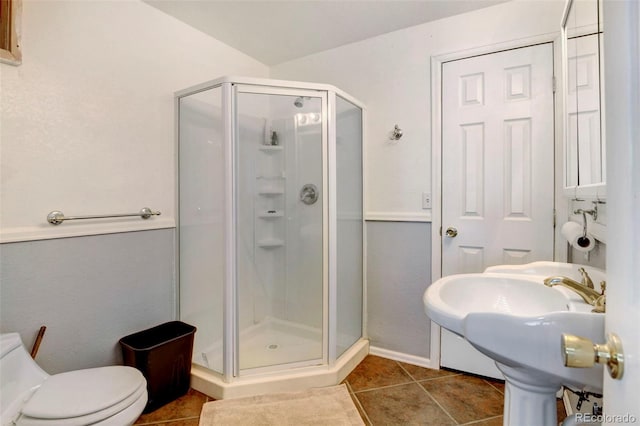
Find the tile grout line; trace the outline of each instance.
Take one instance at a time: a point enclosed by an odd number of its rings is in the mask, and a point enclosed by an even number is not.
[[[409,381],[409,382],[400,383],[396,384],[383,386],[355,391],[353,393],[355,394],[369,392],[384,389],[396,387],[414,383],[413,381]]]
[[[350,385],[349,386],[353,393],[355,394],[363,392],[368,392],[376,390],[390,388],[404,385],[414,383],[418,383],[425,381],[429,381],[443,379],[462,375],[460,374],[453,374],[446,376],[423,379],[419,381],[414,377],[396,360],[392,360],[397,364],[408,377],[410,380],[405,382],[389,385],[376,387],[374,388],[364,389],[356,391],[352,389]]]
[[[401,369],[403,371],[413,380],[413,382],[417,383],[416,379],[403,367],[399,361],[395,360],[396,363]]]
[[[488,381],[483,379],[485,382],[486,383],[488,384],[495,389],[502,395],[504,395],[504,392],[500,390],[500,389],[493,385],[494,384]]]
[[[418,379],[414,377],[403,367],[399,361],[394,362],[398,363],[399,367],[404,370],[406,374],[407,374],[417,383],[436,380],[444,379],[464,375],[461,373],[452,373],[447,375],[422,379]],[[442,371],[444,370],[439,370]]]
[[[454,377],[463,376],[463,374],[451,374],[449,375],[437,377],[434,377],[416,380],[419,382],[431,381],[435,380],[446,379]]]
[[[134,426],[150,426],[166,424],[167,423],[180,421],[189,420],[199,419],[200,416],[190,416],[188,417],[183,417],[172,419],[161,419],[153,421],[142,423],[135,423]]]
[[[400,368],[408,374],[414,381],[426,394],[454,423],[454,424],[458,425],[459,424],[447,410],[421,385],[421,383],[416,380],[400,363],[401,362],[396,361],[396,362],[400,367]],[[450,376],[446,376],[444,377],[448,377]]]
[[[497,415],[499,416],[495,416],[473,421],[466,423],[465,423],[460,426],[464,425],[465,426],[469,425],[469,426],[477,424],[488,421],[489,420],[498,419],[504,415]]]
[[[346,384],[349,391],[353,396],[356,401],[358,406],[360,407],[360,411],[364,414],[365,418],[369,425],[373,425],[373,423],[369,417],[368,414],[364,408],[359,400],[359,399],[353,390],[349,382],[345,380],[345,384]]]
[[[441,410],[450,418],[456,425],[460,424],[435,398],[431,395],[429,391],[428,391],[423,387],[421,383],[417,382],[421,389],[426,393],[428,397],[432,399]]]

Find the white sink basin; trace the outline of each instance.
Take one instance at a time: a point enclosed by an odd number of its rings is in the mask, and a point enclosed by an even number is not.
[[[442,278],[431,285],[425,293],[423,299],[427,315],[435,322],[447,329],[459,335],[464,337],[463,328],[465,317],[471,313],[500,313],[523,317],[541,315],[549,312],[569,310],[569,299],[562,293],[553,288],[547,287],[528,277],[503,274],[478,273],[474,274],[454,275]]]
[[[466,339],[478,350],[493,359],[506,380],[505,405],[505,424],[552,424],[556,423],[555,394],[562,385],[602,393],[603,366],[579,369],[564,367],[561,349],[561,334],[566,333],[585,337],[599,342],[604,335],[604,315],[591,312],[592,307],[583,301],[574,291],[558,286],[548,287],[543,284],[544,277],[560,275],[567,276],[579,282],[581,277],[577,270],[581,266],[549,262],[537,262],[520,266],[504,266],[488,268],[485,273],[456,275],[445,277],[432,284],[426,291],[423,298],[426,313],[434,322]],[[604,271],[585,267],[595,284],[605,279]]]

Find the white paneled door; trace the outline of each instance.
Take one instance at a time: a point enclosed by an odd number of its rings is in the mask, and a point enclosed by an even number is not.
[[[460,273],[482,272],[488,266],[499,264],[520,264],[538,260],[552,260],[554,241],[554,115],[553,88],[553,46],[548,43],[443,63],[442,75],[442,276]],[[467,343],[443,331],[441,354],[441,365],[485,375],[498,376],[494,363],[468,346],[474,357],[466,352]]]
[[[553,58],[552,44],[548,43],[445,63],[443,67],[443,169],[442,207],[443,239],[442,244],[443,276],[457,273],[480,272],[488,266],[498,264],[519,264],[537,260],[553,260],[553,219],[554,201]],[[446,235],[447,228],[455,228],[457,236]]]

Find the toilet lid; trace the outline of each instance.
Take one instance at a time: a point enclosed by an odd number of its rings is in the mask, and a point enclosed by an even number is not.
[[[35,393],[23,407],[22,412],[26,416],[43,419],[62,419],[83,416],[104,410],[124,400],[137,391],[144,382],[144,378],[140,372],[134,368],[119,366],[105,367],[74,371],[53,375],[46,379]]]

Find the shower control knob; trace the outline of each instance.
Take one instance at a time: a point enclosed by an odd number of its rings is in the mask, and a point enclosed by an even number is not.
[[[299,199],[305,204],[310,205],[314,204],[318,199],[319,195],[318,190],[316,186],[312,184],[305,184],[300,191],[299,195]]]
[[[458,234],[458,232],[456,228],[454,227],[448,227],[445,232],[445,235],[450,238],[453,238],[457,236]]]

